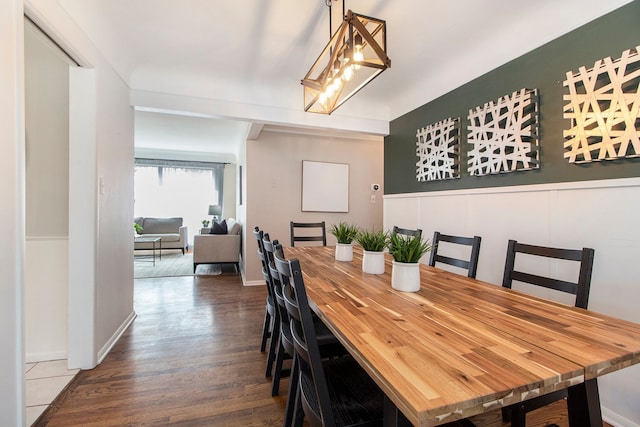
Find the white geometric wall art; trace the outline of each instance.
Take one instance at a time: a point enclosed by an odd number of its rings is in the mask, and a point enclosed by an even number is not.
[[[460,178],[460,118],[449,118],[417,130],[417,145],[416,152],[418,159],[416,173],[416,177],[419,182]]]
[[[613,60],[609,57],[596,61],[593,68],[580,67],[577,73],[567,72],[564,84],[569,93],[563,96],[565,102],[563,118],[570,120],[570,128],[563,131],[565,152],[564,157],[571,163],[578,163],[636,157],[640,156],[640,46],[623,52],[620,58]]]
[[[538,102],[537,89],[523,89],[469,111],[468,136],[468,142],[474,146],[468,153],[467,168],[469,173],[476,176],[526,170],[538,169],[540,165],[539,160],[538,125]]]

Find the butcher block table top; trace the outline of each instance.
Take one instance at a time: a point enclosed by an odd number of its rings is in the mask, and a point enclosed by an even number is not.
[[[362,249],[354,245],[354,257],[352,262],[335,261],[335,247],[285,247],[285,257],[299,259],[311,307],[382,389],[386,396],[411,423],[418,426],[438,425],[519,402],[535,396],[593,381],[597,390],[596,377],[633,365],[640,361],[640,325],[582,309],[571,307],[421,264],[421,290],[415,293],[400,292],[391,288],[391,257],[387,253],[385,273],[381,275],[366,274],[361,271]],[[595,400],[596,410],[600,418],[599,400]]]

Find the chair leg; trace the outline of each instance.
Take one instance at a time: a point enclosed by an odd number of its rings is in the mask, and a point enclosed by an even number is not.
[[[275,361],[275,366],[273,371],[272,384],[272,390],[271,395],[276,397],[279,393],[279,388],[281,377],[285,350],[279,338],[278,341],[279,341]]]
[[[271,336],[270,332],[271,326],[271,316],[268,311],[268,307],[265,307],[265,315],[264,319],[263,328],[262,338],[260,350],[262,352],[264,352],[266,348],[266,343],[267,339]]]
[[[302,427],[304,419],[304,413],[302,405],[301,395],[299,381],[299,373],[297,374],[298,378],[295,384],[293,384],[295,391],[294,407],[293,416],[293,427]]]
[[[266,377],[270,377],[272,374],[272,370],[276,355],[277,346],[279,343],[279,336],[280,332],[279,325],[280,321],[277,315],[273,318],[271,332],[271,337],[268,355],[267,359],[267,363],[265,375]]]
[[[284,427],[292,427],[295,409],[296,401],[296,391],[298,388],[298,369],[297,358],[294,356],[291,370],[288,393],[287,396],[287,400],[285,412],[284,423]]]

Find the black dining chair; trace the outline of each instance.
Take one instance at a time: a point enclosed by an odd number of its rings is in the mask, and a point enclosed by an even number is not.
[[[253,233],[258,245],[257,253],[261,262],[262,273],[267,286],[267,295],[260,350],[263,353],[266,349],[268,339],[269,341],[269,350],[267,358],[266,376],[270,376],[275,355],[275,344],[274,340],[277,340],[277,332],[273,329],[279,327],[279,321],[275,299],[269,275],[268,266],[264,249],[263,240],[265,233],[257,227],[255,227]]]
[[[271,335],[272,317],[275,312],[275,303],[269,291],[266,300],[265,314],[264,318],[260,351],[264,352],[266,348],[267,342],[270,339]],[[262,242],[264,232],[256,226],[254,229],[253,234],[258,244],[258,248],[257,252],[260,260],[261,260],[261,268],[264,269],[265,267]]]
[[[289,281],[288,291],[284,293],[291,321],[290,325],[295,351],[295,362],[298,379],[293,415],[293,425],[300,426],[303,414],[311,426],[349,426],[382,425],[384,395],[380,389],[354,359],[348,356],[331,358],[327,359],[322,357],[311,310],[308,301],[300,266],[298,259],[286,260],[276,251],[275,258],[276,266],[282,277]],[[295,302],[287,303],[287,295],[290,291],[289,297]]]
[[[277,240],[270,241],[267,233],[263,239],[263,243],[268,267],[272,284],[273,293],[278,311],[278,317],[280,322],[278,342],[275,347],[275,358],[272,376],[272,397],[279,394],[280,379],[284,376],[288,376],[291,372],[283,369],[284,361],[292,359],[294,354],[294,349],[289,324],[289,316],[287,312],[282,291],[282,281],[279,273],[275,265],[274,254],[277,250],[282,253],[282,247]]]
[[[432,242],[433,248],[431,252],[429,263],[430,266],[435,266],[436,262],[447,264],[467,270],[467,276],[474,279],[476,275],[481,241],[481,237],[477,236],[471,237],[465,237],[442,234],[435,230]],[[463,259],[446,256],[441,253],[441,242],[467,246],[471,246],[471,251],[468,259]]]
[[[320,222],[307,223],[290,221],[290,226],[291,246],[294,247],[296,242],[322,242],[322,246],[326,246],[326,227],[324,221]]]
[[[575,295],[575,306],[586,309],[588,304],[591,278],[595,251],[590,248],[584,248],[580,250],[555,248],[525,244],[509,239],[502,286],[506,288],[512,288],[513,282],[516,281],[551,289]],[[522,271],[516,267],[516,256],[520,254],[539,257],[577,262],[579,263],[579,272],[577,281],[569,281],[552,278]],[[503,408],[502,413],[504,421],[511,421],[511,427],[525,427],[526,413],[567,397],[567,390],[560,390],[555,392],[534,398]]]
[[[411,229],[401,228],[397,226],[393,226],[392,233],[393,234],[400,234],[409,237],[416,237],[416,235],[419,239],[422,235],[422,230],[420,229],[414,229],[416,230]]]

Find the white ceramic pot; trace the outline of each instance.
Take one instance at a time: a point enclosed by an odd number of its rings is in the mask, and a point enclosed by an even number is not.
[[[383,274],[385,271],[385,263],[384,252],[370,251],[363,250],[362,270],[364,273],[373,274]]]
[[[400,291],[409,292],[417,292],[420,288],[420,272],[419,263],[403,263],[394,261],[392,263],[392,288]]]
[[[348,244],[336,243],[335,258],[338,261],[343,261],[347,262],[352,261],[353,257],[353,244]]]

